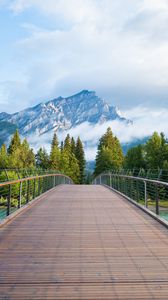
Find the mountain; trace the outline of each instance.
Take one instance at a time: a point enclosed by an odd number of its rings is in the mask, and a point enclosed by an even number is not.
[[[104,100],[97,96],[94,91],[83,90],[79,93],[67,98],[60,97],[44,103],[41,103],[33,107],[28,108],[22,111],[12,114],[0,113],[0,122],[7,122],[16,126],[19,130],[20,134],[27,137],[33,134],[42,135],[48,132],[55,130],[67,130],[76,127],[84,122],[88,122],[92,124],[101,124],[107,121],[116,120],[127,123],[132,122],[124,118],[123,118],[120,112],[115,106],[111,106]]]
[[[139,145],[144,145],[150,137],[151,136],[146,136],[146,137],[139,139],[136,138],[128,143],[124,143],[120,145],[122,145],[122,148],[125,155],[129,149],[135,147]]]
[[[0,145],[1,145],[6,141],[8,140],[9,136],[13,135],[17,128],[17,126],[16,125],[6,121],[0,121]]]

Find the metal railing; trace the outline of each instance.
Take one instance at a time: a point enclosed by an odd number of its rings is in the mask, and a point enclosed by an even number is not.
[[[168,170],[166,169],[159,169],[161,168],[153,169],[148,169],[138,168],[140,169],[135,168],[133,169],[117,169],[119,170],[112,169],[108,171],[113,174],[125,175],[129,176],[145,178],[155,180],[161,181],[168,182]]]
[[[93,184],[100,184],[108,186],[125,196],[129,199],[134,201],[140,205],[144,207],[165,220],[168,221],[168,183],[161,181],[144,178],[125,175],[116,174],[110,173],[105,173],[100,175],[94,179]]]
[[[51,174],[59,174],[61,173],[57,170],[46,170],[38,168],[29,168],[25,169],[9,168],[1,169],[0,170],[0,182],[5,182],[11,180],[15,180],[29,177],[33,176],[37,176]]]
[[[4,219],[12,213],[16,211],[26,204],[28,203],[45,192],[61,184],[73,184],[72,180],[67,176],[60,174],[45,174],[47,175],[30,176],[32,177],[22,178],[15,180],[0,183],[0,220]]]

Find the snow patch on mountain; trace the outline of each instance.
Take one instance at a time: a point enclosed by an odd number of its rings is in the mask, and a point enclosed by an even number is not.
[[[48,132],[52,131],[66,131],[78,126],[83,123],[87,122],[92,125],[99,124],[103,124],[106,122],[114,120],[118,120],[127,124],[131,122],[124,118],[118,108],[114,106],[110,106],[105,100],[98,97],[94,91],[83,90],[79,93],[72,96],[66,98],[60,97],[37,105],[11,115],[4,113],[0,113],[0,121],[7,121],[13,124],[16,124],[18,128],[21,135],[28,137],[33,134],[40,136]]]

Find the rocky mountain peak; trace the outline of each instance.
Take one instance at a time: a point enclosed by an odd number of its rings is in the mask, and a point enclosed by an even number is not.
[[[24,136],[28,136],[33,133],[41,135],[53,130],[67,130],[71,128],[75,127],[85,122],[93,124],[102,123],[113,120],[117,120],[128,123],[129,121],[122,117],[122,115],[115,106],[109,105],[106,101],[101,98],[97,96],[95,91],[82,90],[82,91],[76,94],[66,98],[60,97],[48,101],[26,109],[22,111],[12,114],[0,113],[0,121],[6,121],[13,124],[17,125],[20,133]]]

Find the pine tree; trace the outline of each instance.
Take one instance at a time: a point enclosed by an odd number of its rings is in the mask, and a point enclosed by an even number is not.
[[[75,183],[79,183],[80,173],[79,165],[78,161],[73,152],[75,152],[76,148],[76,146],[74,150],[74,138],[71,139],[70,135],[68,133],[63,144],[64,146],[62,152],[61,150],[60,166],[60,170],[65,174],[71,177],[72,179]]]
[[[10,143],[8,150],[8,153],[11,154],[15,152],[21,145],[21,140],[19,135],[19,131],[17,129],[13,136]]]
[[[65,142],[61,141],[61,147],[60,145],[61,154],[64,148],[64,143]]]
[[[76,146],[74,138],[72,136],[71,141],[71,154],[72,152],[75,156],[76,152]]]
[[[74,154],[67,152],[69,151],[63,150],[61,155],[60,166],[60,171],[68,176],[72,179],[74,183],[79,183],[80,171],[79,167],[78,162]]]
[[[114,137],[110,127],[108,128],[106,132],[101,138],[99,141],[98,149],[96,159],[96,164],[95,168],[94,175],[97,175],[105,171],[112,169],[118,169],[122,166],[124,158],[123,152],[119,141],[116,136]]]
[[[66,175],[70,174],[69,173],[69,153],[63,149],[61,153],[60,162],[60,171]]]
[[[35,166],[35,157],[32,149],[30,149],[29,145],[26,139],[24,139],[22,143],[21,143],[19,147],[13,147],[13,150],[11,154],[9,154],[9,159],[10,167],[17,168],[31,168]]]
[[[64,142],[64,150],[69,152],[70,154],[71,152],[71,139],[69,134],[67,134],[67,135]]]
[[[36,165],[37,167],[45,170],[45,169],[49,169],[49,165],[50,161],[49,160],[49,156],[46,150],[44,149],[46,148],[40,148],[37,153],[36,156]]]
[[[124,166],[127,169],[146,169],[146,163],[145,156],[144,147],[143,145],[139,145],[135,147],[129,149],[125,157]]]
[[[54,133],[54,134],[51,146],[50,159],[50,168],[54,170],[59,170],[60,166],[60,154],[61,156],[60,150],[58,146],[58,141],[56,133]]]
[[[6,168],[8,167],[8,163],[9,163],[7,151],[6,146],[7,145],[3,144],[0,150],[0,168]]]
[[[77,184],[80,183],[80,170],[79,166],[78,161],[73,153],[72,153],[69,158],[69,170],[68,175],[71,179],[72,177],[73,182]]]
[[[148,168],[154,169],[159,168],[163,168],[165,163],[168,159],[168,143],[163,133],[160,134],[160,135],[156,132],[154,132],[152,136],[147,142],[145,146],[146,153],[146,157],[147,163]]]
[[[51,150],[55,147],[57,147],[58,149],[59,144],[58,139],[56,133],[54,133],[54,134],[51,145]]]
[[[78,138],[76,144],[75,155],[78,161],[80,171],[80,175],[79,182],[81,184],[83,184],[85,179],[85,164],[86,166],[85,156],[84,152],[83,145],[79,137]]]
[[[25,168],[30,168],[34,166],[35,166],[35,156],[33,152],[33,149],[30,149],[30,147],[27,141],[27,139],[24,139],[21,145],[20,149],[20,153],[19,158],[22,163],[22,167]]]

